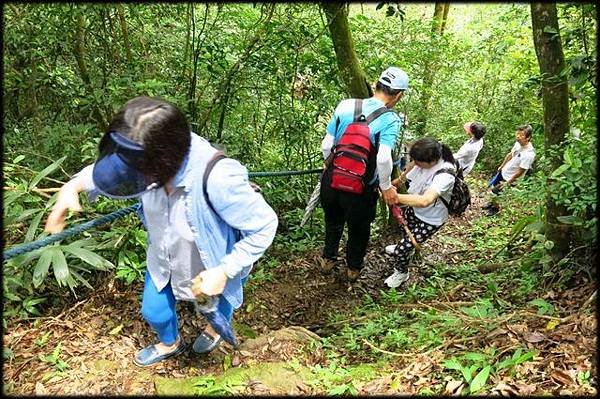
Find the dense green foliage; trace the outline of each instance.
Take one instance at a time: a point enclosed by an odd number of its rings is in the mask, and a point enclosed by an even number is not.
[[[328,119],[337,102],[345,97],[337,71],[335,55],[319,4],[185,4],[20,4],[4,4],[4,163],[5,189],[4,235],[8,246],[42,237],[42,220],[51,205],[46,188],[56,187],[94,158],[96,145],[111,114],[127,100],[138,95],[161,96],[178,104],[190,118],[194,131],[225,146],[228,153],[246,164],[250,171],[308,169],[321,166],[319,146]],[[573,213],[563,220],[577,228],[577,245],[595,245],[596,211],[596,97],[595,6],[588,4],[559,4],[559,15],[570,86],[572,136],[560,150],[564,155],[564,165],[553,171],[545,164],[539,72],[533,47],[528,4],[452,5],[448,27],[442,36],[432,35],[428,22],[433,12],[433,4],[407,5],[392,15],[372,4],[352,5],[349,19],[358,57],[370,82],[388,65],[400,66],[410,75],[410,94],[396,107],[411,120],[420,115],[427,118],[427,133],[457,149],[466,138],[461,125],[467,120],[482,120],[489,130],[475,170],[490,174],[513,145],[516,126],[527,122],[535,127],[533,142],[537,152],[536,175],[521,187],[523,198],[541,193],[547,176],[559,177],[561,189],[555,195]],[[88,285],[85,275],[92,271],[115,267],[118,277],[129,283],[140,276],[144,266],[144,233],[134,215],[103,231],[87,233],[84,240],[54,246],[10,260],[4,269],[4,291],[12,314],[36,313],[36,305],[44,300],[42,288],[52,290],[67,284],[74,292],[79,283]],[[274,245],[299,250],[322,236],[322,223],[316,220],[307,228],[299,228],[302,209],[317,178],[313,176],[257,181],[280,216],[280,232]],[[424,116],[419,108],[425,62],[435,64],[431,113]],[[70,223],[77,222],[120,207],[122,203],[102,200]],[[55,279],[45,279],[51,269]]]

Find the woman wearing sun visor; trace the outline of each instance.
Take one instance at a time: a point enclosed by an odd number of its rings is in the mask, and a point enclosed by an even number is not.
[[[216,163],[207,178],[205,194],[203,187],[204,170],[217,151],[207,140],[191,132],[186,118],[177,107],[161,99],[145,97],[137,97],[129,101],[113,118],[99,145],[100,155],[95,163],[84,168],[62,187],[46,224],[46,231],[53,233],[63,230],[66,210],[81,210],[77,194],[85,190],[92,198],[98,195],[119,199],[138,197],[140,201],[139,213],[148,232],[147,265],[141,310],[144,318],[156,333],[160,342],[148,346],[137,353],[133,361],[140,366],[150,365],[182,352],[186,344],[179,334],[175,307],[176,301],[195,301],[198,296],[204,295],[218,298],[211,311],[205,314],[209,325],[194,341],[193,350],[198,353],[208,353],[218,346],[221,340],[236,341],[228,331],[233,313],[243,302],[243,285],[254,263],[262,256],[273,240],[278,224],[277,216],[261,195],[250,186],[246,168],[236,160],[225,158]]]

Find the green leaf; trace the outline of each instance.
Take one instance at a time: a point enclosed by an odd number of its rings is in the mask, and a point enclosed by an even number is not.
[[[511,230],[511,236],[515,235],[519,233],[528,225],[536,220],[538,218],[534,215],[530,215],[522,218],[517,221],[513,226]]]
[[[452,358],[448,360],[445,360],[443,363],[446,368],[453,370],[461,370],[463,366],[461,364],[456,358]]]
[[[39,311],[34,307],[38,304],[46,301],[46,298],[31,298],[23,302],[23,307],[27,312],[32,314],[35,315],[40,315]]]
[[[59,341],[53,352],[51,356],[53,357],[51,358],[58,360],[62,347],[62,343],[60,342]]]
[[[37,212],[42,212],[42,210],[38,209],[27,209],[21,213],[14,219],[14,223],[17,223],[22,221],[28,218]]]
[[[25,157],[24,155],[20,155],[18,156],[14,159],[12,163],[17,164],[22,160],[26,158]]]
[[[476,365],[472,365],[469,367],[462,367],[461,370],[460,370],[466,382],[471,382],[474,371],[478,368],[477,367]]]
[[[53,256],[52,260],[53,270],[55,278],[60,285],[65,285],[70,274],[66,259],[62,250],[59,247],[51,249],[53,250]]]
[[[40,211],[39,214],[34,217],[30,225],[29,226],[28,230],[24,239],[24,242],[28,242],[32,241],[38,228],[41,221],[41,219],[44,215],[44,212]]]
[[[481,362],[486,361],[486,359],[485,355],[479,353],[473,352],[469,352],[462,356],[466,360],[470,360],[476,362]]]
[[[541,220],[537,220],[525,226],[524,231],[529,232],[535,232],[540,233],[544,230],[545,226],[544,222]]]
[[[223,360],[223,367],[224,371],[232,367],[232,358],[231,354],[229,354],[225,356]]]
[[[550,303],[541,298],[537,298],[527,303],[529,304],[538,307],[537,313],[541,315],[546,314],[551,315],[554,311],[554,306]]]
[[[14,201],[25,194],[25,192],[21,191],[5,191],[4,194],[4,208],[7,209],[11,204]]]
[[[54,255],[53,251],[56,250],[53,248],[49,248],[43,252],[38,261],[34,269],[33,278],[33,283],[35,288],[39,287],[46,277],[47,276],[50,264]]]
[[[72,254],[83,261],[96,268],[102,270],[107,270],[106,266],[113,267],[115,266],[110,262],[104,258],[89,250],[79,247],[68,245],[63,247],[64,251]]]
[[[332,388],[328,390],[328,394],[331,395],[341,395],[345,393],[347,391],[348,387],[346,384],[344,384]]]
[[[5,299],[7,299],[11,301],[15,301],[17,302],[21,301],[21,298],[13,293],[6,291],[5,290],[4,295]]]
[[[582,224],[583,220],[580,218],[574,215],[569,215],[565,216],[557,216],[556,220],[561,223],[569,225],[578,224]]]
[[[554,34],[558,34],[558,31],[553,27],[549,26],[545,26],[543,30],[544,33]]]
[[[535,355],[536,351],[535,350],[531,350],[520,356],[515,361],[515,365],[517,365],[525,362],[532,359]]]
[[[511,357],[507,357],[504,359],[496,364],[496,370],[499,371],[507,367],[515,365],[514,364],[514,359],[510,358]]]
[[[572,159],[571,152],[569,148],[567,148],[564,153],[564,158],[565,162],[569,167],[572,163]]]
[[[35,250],[15,257],[8,261],[12,262],[19,267],[25,267],[35,259],[36,259],[48,248],[42,248]]]
[[[486,383],[490,373],[491,367],[492,366],[488,365],[482,369],[475,377],[471,383],[470,386],[470,392],[471,394],[480,390],[484,387]]]
[[[39,173],[33,178],[29,184],[29,190],[36,187],[36,186],[41,180],[42,179],[51,173],[55,171],[66,158],[66,156],[61,157],[61,158],[54,162]]]
[[[123,328],[125,326],[122,324],[120,324],[114,328],[110,331],[109,330],[109,335],[118,335]]]
[[[71,275],[73,275],[74,276],[76,280],[80,281],[83,285],[92,290],[93,290],[93,288],[86,279],[82,277],[79,273],[73,270],[70,270]]]
[[[553,172],[550,177],[553,178],[555,178],[559,176],[567,170],[569,169],[570,165],[566,164],[563,164],[560,166],[555,170]]]

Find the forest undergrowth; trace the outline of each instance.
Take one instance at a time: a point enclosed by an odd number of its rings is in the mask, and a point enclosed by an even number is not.
[[[525,216],[535,216],[539,200],[523,197],[518,188],[502,197],[502,211],[492,218],[483,215],[485,179],[469,176],[473,204],[462,217],[451,219],[423,248],[410,266],[411,279],[397,289],[386,288],[382,282],[390,271],[390,260],[382,249],[399,235],[397,228],[378,217],[367,257],[368,266],[355,284],[347,284],[337,271],[332,275],[322,275],[316,265],[320,247],[319,236],[279,235],[266,257],[257,265],[248,284],[245,302],[234,318],[240,346],[237,350],[225,345],[203,358],[190,350],[159,365],[141,369],[131,362],[136,351],[155,340],[138,311],[142,284],[138,279],[128,286],[108,271],[89,293],[75,300],[66,297],[61,306],[47,307],[42,316],[10,322],[4,333],[3,391],[7,394],[300,394],[514,394],[525,395],[552,394],[594,395],[597,389],[596,336],[594,254],[574,253],[556,267],[544,262],[542,245],[534,228],[515,228]],[[182,337],[189,343],[204,325],[187,304],[179,304]],[[322,215],[319,208],[311,223],[318,224]]]

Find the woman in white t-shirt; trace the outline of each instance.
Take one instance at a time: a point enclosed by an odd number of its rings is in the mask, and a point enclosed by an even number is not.
[[[409,153],[412,160],[400,177],[391,182],[397,187],[405,180],[409,183],[408,194],[397,194],[396,203],[403,206],[405,220],[417,243],[422,243],[434,234],[445,223],[449,216],[448,210],[439,197],[449,202],[454,185],[455,177],[449,173],[435,173],[442,169],[456,169],[456,162],[449,147],[430,137],[425,137],[414,142]],[[414,247],[404,230],[399,244],[390,245],[385,248],[387,254],[395,255],[394,273],[384,281],[390,287],[397,287],[408,279],[408,265],[414,252]]]
[[[466,176],[472,169],[479,153],[483,146],[483,137],[486,132],[486,128],[482,123],[476,122],[468,122],[464,124],[464,128],[469,137],[469,141],[468,139],[453,156],[463,170],[463,176]]]

